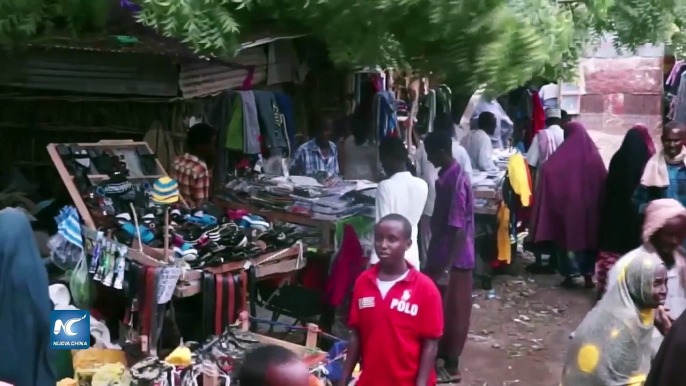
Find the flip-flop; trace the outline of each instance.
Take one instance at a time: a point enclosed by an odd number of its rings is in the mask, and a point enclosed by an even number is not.
[[[442,366],[436,368],[437,384],[456,384],[462,382],[462,378],[461,374],[452,375]]]

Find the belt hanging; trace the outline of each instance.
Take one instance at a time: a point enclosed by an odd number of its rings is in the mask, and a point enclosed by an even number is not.
[[[214,312],[215,319],[214,330],[214,334],[219,335],[222,333],[222,303],[224,296],[223,292],[223,288],[224,276],[221,274],[217,274],[215,277],[215,314]]]
[[[235,296],[236,292],[236,281],[234,275],[231,273],[227,273],[226,276],[228,299],[226,312],[224,314],[226,318],[225,328],[232,324],[236,321],[235,314],[236,314],[235,310],[236,300]]]

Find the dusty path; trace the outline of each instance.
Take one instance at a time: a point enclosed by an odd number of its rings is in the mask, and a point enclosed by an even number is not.
[[[463,378],[462,385],[475,386],[558,386],[569,340],[569,335],[593,305],[594,292],[587,290],[570,290],[558,288],[560,276],[499,276],[494,284],[498,298],[489,300],[485,291],[474,291],[474,305],[471,323],[471,333],[461,363]]]

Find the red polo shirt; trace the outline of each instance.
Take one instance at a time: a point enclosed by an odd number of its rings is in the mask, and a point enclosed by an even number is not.
[[[361,274],[355,283],[349,318],[349,326],[359,331],[362,366],[362,373],[357,386],[414,386],[419,368],[422,343],[424,339],[439,339],[443,332],[443,313],[441,296],[434,283],[428,277],[411,267],[406,278],[394,284],[383,299],[377,285],[379,266],[375,265]],[[437,380],[433,369],[427,386],[434,386]]]

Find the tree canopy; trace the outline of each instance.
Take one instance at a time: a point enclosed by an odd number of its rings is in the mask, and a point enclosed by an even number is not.
[[[241,39],[268,26],[283,33],[305,33],[315,36],[327,44],[332,62],[342,66],[408,66],[419,71],[443,73],[473,88],[486,83],[495,91],[508,90],[538,75],[556,78],[570,72],[583,49],[596,37],[604,33],[615,34],[617,47],[632,49],[644,43],[673,42],[678,45],[686,41],[680,28],[686,12],[686,0],[318,0],[119,0],[115,2],[104,0],[0,0],[0,43],[14,42],[48,34],[57,27],[67,28],[76,33],[104,25],[109,6],[125,7],[134,14],[138,21],[166,36],[178,38],[203,54],[226,57],[234,55]]]

